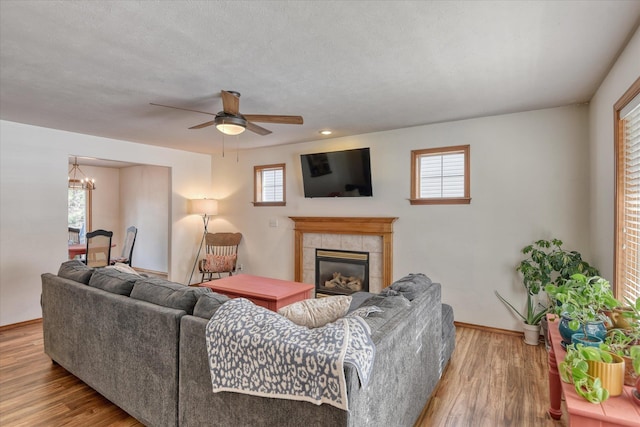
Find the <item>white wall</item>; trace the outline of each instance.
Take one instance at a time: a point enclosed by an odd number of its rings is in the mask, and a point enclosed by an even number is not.
[[[521,259],[520,249],[536,239],[556,237],[564,240],[566,248],[578,250],[589,260],[588,111],[586,106],[565,107],[403,129],[316,142],[259,149],[240,153],[238,162],[235,153],[213,157],[213,197],[220,199],[220,215],[211,224],[212,231],[241,231],[245,237],[240,249],[239,262],[245,265],[245,272],[285,279],[293,279],[293,224],[287,216],[399,216],[394,228],[394,280],[408,273],[422,272],[443,284],[443,301],[453,305],[457,321],[521,331],[520,322],[498,301],[493,292],[495,288],[516,305],[524,307],[525,294],[514,268]],[[471,205],[411,206],[407,200],[410,193],[410,150],[462,144],[471,144]],[[304,199],[299,154],[370,146],[374,198]],[[286,162],[287,207],[253,207],[253,166]],[[278,227],[269,227],[269,219],[278,220]]]
[[[615,182],[614,141],[614,105],[640,75],[640,30],[638,30],[628,44],[590,102],[589,115],[590,149],[590,167],[591,171],[590,182],[591,201],[590,206],[591,217],[590,224],[594,257],[604,277],[612,281],[614,280],[614,216]]]
[[[92,230],[102,229],[117,232],[120,228],[120,197],[119,188],[120,174],[119,169],[115,168],[96,167],[88,166],[79,166],[85,175],[96,180],[96,190],[92,192]]]
[[[122,225],[118,234],[120,239],[117,253],[121,253],[122,246],[126,228],[132,225],[136,226],[138,230],[132,258],[132,266],[159,272],[168,272],[168,260],[170,185],[170,168],[154,166],[135,166],[120,169],[120,196],[122,209],[120,215]]]
[[[171,167],[171,199],[169,216],[171,225],[169,259],[169,275],[172,280],[182,283],[186,283],[201,234],[201,218],[187,215],[187,199],[208,194],[211,187],[211,156],[67,132],[4,121],[0,121],[0,326],[41,317],[39,301],[41,289],[40,274],[46,272],[56,273],[60,264],[67,259],[67,191],[68,155],[75,155]]]

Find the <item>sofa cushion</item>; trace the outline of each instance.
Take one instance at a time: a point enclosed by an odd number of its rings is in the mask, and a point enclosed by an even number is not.
[[[113,265],[112,265],[104,267],[104,268],[109,269],[114,269],[124,273],[127,273],[139,276],[141,276],[139,272],[138,272],[127,264],[119,262],[117,262]]]
[[[220,306],[230,299],[230,298],[225,295],[220,294],[215,292],[207,293],[200,296],[195,306],[193,311],[193,315],[202,318],[209,319],[213,316]]]
[[[418,295],[426,291],[432,283],[431,279],[422,273],[410,274],[398,280],[380,293],[382,295],[402,295],[410,301],[412,301]]]
[[[352,298],[351,296],[341,295],[314,299],[308,299],[291,304],[280,309],[278,313],[286,317],[293,322],[301,326],[305,326],[309,328],[315,328],[320,327],[332,322],[345,315],[349,309]]]
[[[196,303],[201,295],[212,292],[210,288],[202,287],[190,287],[158,278],[148,278],[138,279],[133,286],[130,297],[136,299],[145,301],[167,307],[183,310],[188,314],[192,314]]]
[[[111,293],[127,296],[131,294],[134,283],[141,277],[139,276],[122,272],[115,269],[99,268],[93,274],[88,284],[92,287],[98,288]]]
[[[352,312],[361,306],[362,303],[371,297],[375,295],[369,292],[361,291],[350,294],[352,295],[352,299],[348,312]]]
[[[379,307],[382,311],[369,313],[365,320],[369,325],[373,332],[378,330],[400,312],[408,309],[411,305],[408,299],[401,295],[393,296],[376,295],[370,298],[361,304],[360,308],[363,308],[373,306]]]
[[[451,334],[451,330],[455,330],[454,321],[454,315],[453,310],[451,306],[447,304],[442,304],[442,336],[445,337]]]
[[[60,267],[58,272],[58,276],[64,278],[85,284],[88,284],[94,271],[94,269],[88,266],[81,261],[77,260],[68,260],[70,261],[63,262]]]

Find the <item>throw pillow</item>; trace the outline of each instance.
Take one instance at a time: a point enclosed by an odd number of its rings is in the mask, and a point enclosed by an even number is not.
[[[298,325],[313,328],[321,327],[342,317],[348,312],[352,297],[343,295],[341,296],[334,296],[300,301],[281,308],[278,312],[279,313]]]
[[[226,272],[233,271],[237,255],[223,255],[207,254],[206,257],[205,267],[205,271],[212,272]]]

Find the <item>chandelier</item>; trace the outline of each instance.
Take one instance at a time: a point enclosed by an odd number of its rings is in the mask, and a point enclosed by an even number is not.
[[[96,189],[95,179],[91,179],[86,176],[82,171],[79,166],[77,162],[77,158],[76,156],[74,162],[69,171],[68,176],[68,188],[71,189],[93,190]]]

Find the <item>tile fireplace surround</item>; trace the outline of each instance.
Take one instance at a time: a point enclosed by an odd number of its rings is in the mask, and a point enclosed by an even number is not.
[[[369,252],[370,256],[369,273],[369,291],[375,293],[390,285],[392,281],[393,251],[393,223],[398,218],[392,217],[288,217],[295,222],[295,261],[295,281],[311,284],[315,284],[315,249],[326,249]]]

